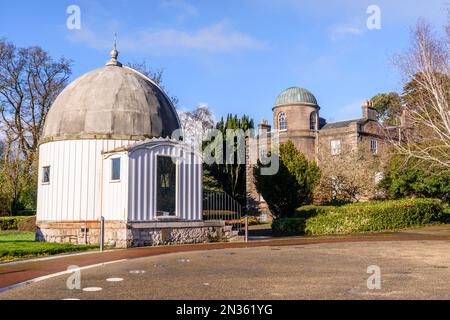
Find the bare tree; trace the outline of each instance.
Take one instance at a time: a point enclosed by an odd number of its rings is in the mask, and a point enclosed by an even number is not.
[[[35,156],[47,113],[53,102],[66,85],[71,72],[70,61],[63,58],[55,62],[41,47],[18,48],[11,43],[1,40],[0,45],[0,102],[1,128],[6,136],[4,156],[9,157],[14,144],[19,148],[20,154],[30,165]]]
[[[450,171],[450,69],[449,64],[450,58],[450,17],[446,27],[447,39],[438,39],[429,24],[423,21],[419,21],[412,35],[412,46],[408,51],[397,58],[397,63],[405,78],[413,88],[406,99],[405,108],[406,129],[401,132],[401,139],[392,138],[391,142],[398,153],[409,158],[417,159],[428,165]]]
[[[376,198],[378,191],[378,183],[381,179],[381,165],[382,161],[381,157],[366,152],[362,148],[356,149],[348,145],[343,145],[339,154],[332,155],[330,148],[325,145],[321,147],[321,151],[318,159],[321,172],[321,177],[314,193],[314,201],[318,203],[341,202],[352,202]]]
[[[163,82],[164,69],[162,68],[154,69],[150,67],[146,60],[141,61],[143,62],[130,62],[126,64],[129,67],[138,71],[144,75],[152,80],[162,88],[170,98],[172,102],[175,107],[178,107],[179,101],[179,99],[175,96],[171,95],[166,91],[164,87]]]
[[[144,59],[143,61],[139,62],[130,62],[126,64],[127,66],[140,72],[152,80],[159,85],[162,85],[162,81],[164,72],[164,69],[161,68],[157,69],[152,69]]]
[[[184,141],[191,145],[199,151],[202,144],[202,142],[205,137],[207,130],[213,128],[215,124],[213,113],[210,111],[209,107],[205,104],[199,104],[194,111],[180,111],[179,116],[181,124],[183,131]]]
[[[4,208],[9,206],[12,214],[19,208],[18,204],[21,194],[26,190],[35,189],[37,151],[46,116],[52,104],[56,98],[65,87],[71,72],[71,62],[63,58],[55,62],[41,47],[18,48],[12,43],[0,39],[0,127],[2,139],[2,157],[1,175],[2,181],[0,190],[3,203],[0,206]]]

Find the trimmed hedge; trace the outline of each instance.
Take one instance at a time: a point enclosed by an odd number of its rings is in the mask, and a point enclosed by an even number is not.
[[[439,199],[404,199],[402,200],[397,200],[378,202],[357,203],[340,206],[306,206],[298,209],[295,217],[291,218],[284,218],[275,220],[272,225],[273,230],[278,233],[319,235],[334,234],[346,234],[354,232],[393,230],[448,221],[449,215],[446,213],[448,209]]]
[[[27,223],[31,220],[36,221],[34,220],[35,218],[34,217],[24,216],[14,216],[12,217],[0,217],[0,230],[18,230],[20,225],[21,226]]]

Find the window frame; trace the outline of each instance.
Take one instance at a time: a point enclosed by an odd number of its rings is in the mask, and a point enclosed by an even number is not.
[[[285,112],[284,111],[280,111],[277,116],[277,120],[278,128],[279,131],[287,131],[288,126],[287,121],[287,116]],[[284,126],[282,129],[281,124],[281,117],[283,117],[283,122]]]
[[[121,161],[121,157],[113,157],[115,158],[111,158],[111,165],[110,178],[110,182],[115,183],[120,182],[121,180],[121,168],[122,170]],[[119,169],[118,173],[119,175],[117,179],[115,178],[114,173],[114,165],[115,161],[118,161],[119,165]]]
[[[165,219],[180,219],[179,208],[179,169],[179,158],[169,155],[158,153],[154,155],[155,162],[156,182],[155,194],[154,192],[155,198],[155,203],[154,220]],[[175,210],[174,215],[162,215],[158,214],[158,207],[158,185],[159,173],[158,158],[168,158],[172,161],[177,160],[174,162],[175,174]]]
[[[336,156],[341,154],[342,150],[342,143],[341,139],[332,139],[334,140],[330,140],[330,152],[332,156]],[[333,147],[333,143],[335,142],[338,143],[338,149],[336,152],[336,148]]]
[[[370,144],[370,150],[374,155],[378,154],[378,140],[376,139],[371,139]]]
[[[317,126],[318,121],[317,116],[317,111],[312,111],[310,115],[310,130],[318,130],[318,124]]]
[[[49,165],[42,167],[42,173],[41,184],[46,185],[50,184],[51,178],[51,166]],[[46,174],[46,170],[48,170],[48,174]],[[45,180],[45,178],[46,177],[49,179]]]

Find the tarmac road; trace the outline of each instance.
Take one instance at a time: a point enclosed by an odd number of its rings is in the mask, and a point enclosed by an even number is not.
[[[64,275],[0,293],[0,299],[225,299],[409,299],[450,299],[450,240],[430,241],[387,241],[322,243],[305,245],[274,246],[173,253],[130,260],[81,271],[81,289],[67,289],[67,281],[70,275]],[[368,266],[380,266],[381,278],[381,289],[368,289],[367,282],[369,276],[367,272]],[[81,290],[94,287],[102,290],[91,292]],[[116,278],[114,282],[107,281],[108,278]]]

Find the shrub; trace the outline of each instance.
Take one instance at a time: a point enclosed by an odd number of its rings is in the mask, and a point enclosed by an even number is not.
[[[450,223],[450,205],[447,205],[445,209],[444,208],[444,213],[443,222],[448,223]]]
[[[329,234],[346,234],[354,232],[391,230],[416,226],[420,226],[438,222],[446,222],[449,216],[446,212],[445,206],[440,200],[434,199],[405,199],[380,202],[357,203],[340,206],[310,206],[298,208],[296,217],[288,221],[275,221],[273,225],[273,230],[279,232],[302,234],[320,235]]]
[[[262,175],[261,172],[263,166],[260,162],[254,169],[255,184],[258,191],[267,203],[271,212],[275,218],[292,216],[300,205],[311,203],[312,199],[312,192],[320,177],[320,172],[315,162],[307,160],[303,154],[297,150],[292,141],[280,145],[279,152],[279,167],[277,173],[273,175]]]
[[[405,159],[399,156],[395,156],[390,159],[384,174],[385,176],[380,185],[386,192],[390,198],[418,197],[431,198],[437,198],[450,203],[450,172],[421,166],[413,160],[406,161]]]
[[[16,216],[12,217],[0,217],[0,230],[18,230],[19,225],[23,222],[24,222],[30,219],[30,217]]]

